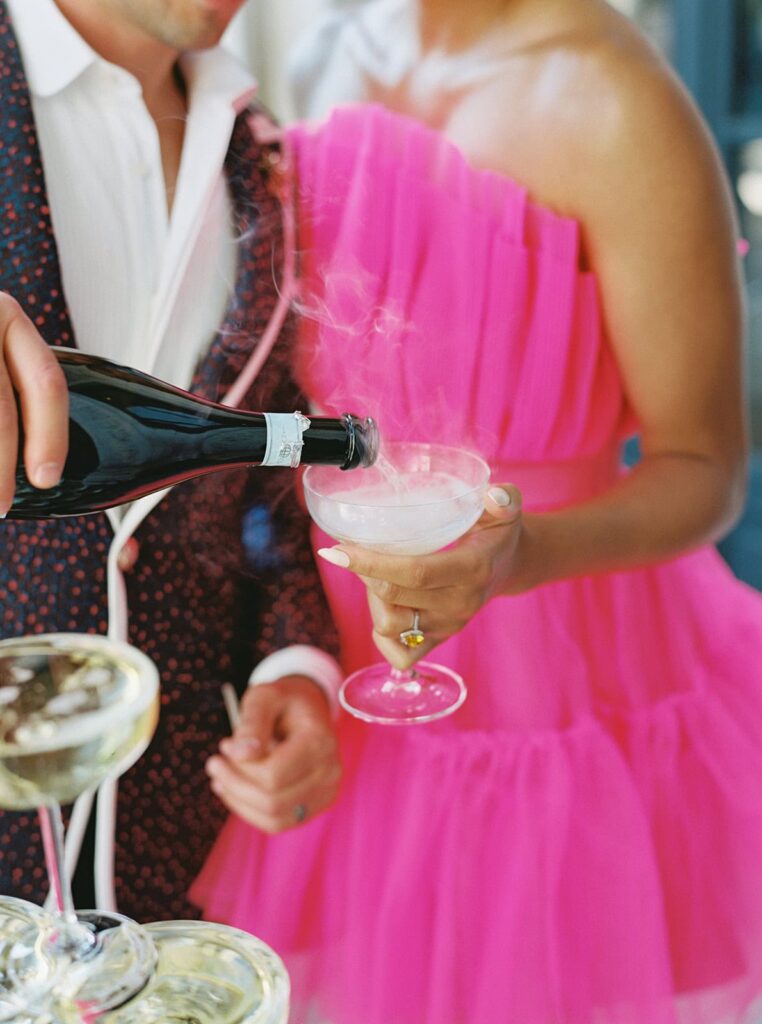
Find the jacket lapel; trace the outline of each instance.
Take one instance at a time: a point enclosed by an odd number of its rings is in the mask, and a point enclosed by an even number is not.
[[[64,294],[57,249],[51,219],[44,173],[33,116],[31,100],[18,45],[6,4],[0,0],[0,161],[0,288],[15,297],[50,344],[75,347],[76,343]]]

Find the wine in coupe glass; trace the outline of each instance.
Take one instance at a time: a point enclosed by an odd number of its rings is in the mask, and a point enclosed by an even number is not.
[[[5,967],[5,998],[28,1011],[43,1011],[52,990],[70,992],[96,1012],[118,1005],[144,986],[154,969],[156,953],[152,942],[137,925],[119,915],[74,910],[63,854],[63,826],[60,806],[99,784],[108,776],[124,772],[145,749],[154,731],[158,713],[158,672],[150,659],[132,647],[96,635],[50,634],[0,642],[0,807],[12,810],[38,809],[43,844],[56,914],[40,916],[36,908],[30,909],[27,937],[36,953],[18,936],[20,908],[0,899],[0,961]],[[12,910],[17,924],[10,928]]]
[[[63,830],[60,805],[124,771],[139,757],[153,735],[158,713],[159,675],[152,661],[133,647],[96,635],[52,634],[0,642],[0,807],[17,810],[38,809],[47,864],[57,912],[51,915],[23,900],[0,896],[0,1022],[43,1024],[287,1024],[289,980],[281,960],[261,941],[234,928],[199,921],[159,922],[142,927],[119,914],[85,911],[75,912],[63,859]]]
[[[490,470],[485,461],[468,450],[443,445],[399,442],[386,444],[376,465],[365,470],[357,481],[331,467],[309,466],[304,475],[305,498],[313,521],[336,540],[354,543],[374,551],[402,555],[420,555],[439,550],[462,536],[480,518]],[[452,713],[462,704],[467,692],[461,676],[444,666],[422,661],[412,670],[400,671],[384,662],[358,670],[346,679],[339,694],[342,705],[359,719],[384,724],[410,724],[428,722]],[[416,612],[410,629],[401,635],[411,647],[423,640]]]

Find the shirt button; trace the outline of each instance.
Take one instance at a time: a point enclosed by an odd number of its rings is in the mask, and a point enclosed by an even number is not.
[[[137,562],[139,551],[139,542],[133,537],[127,539],[120,551],[117,560],[117,564],[120,570],[124,572],[131,570]]]

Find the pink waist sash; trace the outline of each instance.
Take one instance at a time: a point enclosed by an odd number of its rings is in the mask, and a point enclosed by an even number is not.
[[[623,472],[621,460],[621,447],[618,443],[610,449],[607,449],[595,456],[565,461],[543,463],[490,461],[492,484],[512,483],[522,491],[523,507],[535,510],[544,509],[577,503],[591,498],[612,486]]]

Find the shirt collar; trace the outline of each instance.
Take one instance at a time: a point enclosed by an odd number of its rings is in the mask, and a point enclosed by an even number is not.
[[[189,52],[182,55],[180,59],[180,65],[188,92],[188,104],[191,109],[199,99],[232,107],[237,115],[252,101],[257,89],[257,83],[251,73],[229,52],[222,46],[209,49]]]
[[[30,89],[34,96],[45,97],[61,92],[93,64],[103,59],[86,43],[60,11],[54,0],[7,0],[19,44]],[[232,105],[237,114],[244,109],[256,93],[256,81],[234,56],[222,47],[185,53],[180,62],[189,92],[189,102],[201,97]]]
[[[7,0],[13,23],[14,30],[18,39],[28,83],[32,94],[41,97],[51,96],[63,90],[98,59],[97,54],[82,38],[63,15],[53,0]]]

